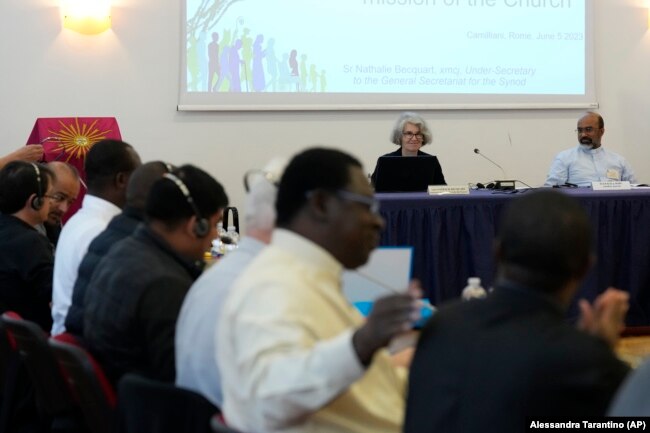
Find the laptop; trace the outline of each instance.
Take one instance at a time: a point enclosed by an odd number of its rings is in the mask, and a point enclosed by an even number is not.
[[[404,157],[400,156],[381,156],[377,162],[375,184],[375,192],[425,192],[430,184],[434,186],[437,172],[441,170],[436,157],[430,156]]]

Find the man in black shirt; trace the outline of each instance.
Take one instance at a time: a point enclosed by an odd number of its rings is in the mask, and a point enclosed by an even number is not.
[[[79,267],[78,275],[73,290],[72,301],[65,320],[65,330],[79,337],[83,337],[83,319],[85,294],[91,277],[99,262],[117,242],[133,234],[137,226],[144,221],[144,210],[147,197],[154,182],[161,178],[163,174],[171,171],[171,166],[161,161],[153,161],[144,164],[137,168],[130,176],[126,192],[126,204],[121,213],[113,218],[105,230],[96,237],[90,244],[88,250]]]
[[[175,324],[185,295],[202,270],[204,252],[210,248],[212,239],[217,236],[216,225],[222,216],[223,208],[227,206],[227,197],[221,185],[206,172],[186,164],[155,182],[147,199],[145,210],[146,223],[139,226],[133,235],[118,242],[98,264],[88,285],[85,297],[84,326],[84,339],[90,350],[97,358],[112,381],[117,382],[124,373],[135,372],[172,383],[175,377],[174,350]]]
[[[52,171],[43,165],[21,161],[14,161],[7,164],[0,172],[0,312],[11,311],[16,312],[26,319],[37,323],[48,333],[52,323],[49,306],[52,293],[53,258],[52,247],[48,239],[38,232],[35,227],[47,220],[51,204],[51,191],[54,178]]]
[[[574,417],[603,416],[614,393],[629,370],[615,355],[612,349],[617,342],[628,305],[628,294],[610,287],[590,305],[585,299],[579,303],[582,314],[578,328],[566,322],[565,313],[591,263],[591,224],[582,206],[574,199],[554,191],[531,192],[513,201],[503,217],[496,245],[497,277],[494,289],[485,299],[453,303],[442,307],[423,328],[411,367],[404,433],[445,432],[493,432],[504,433],[525,431],[532,420],[547,416]]]

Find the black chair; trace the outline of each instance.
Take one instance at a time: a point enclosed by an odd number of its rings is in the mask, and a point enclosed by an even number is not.
[[[91,433],[114,433],[115,419],[116,396],[112,386],[99,365],[89,353],[77,344],[74,339],[67,338],[66,333],[49,340],[49,344],[63,372],[63,375],[69,386],[85,420],[85,425]]]
[[[10,339],[6,330],[0,320],[0,432],[10,431],[9,427],[11,415],[14,409],[14,402],[17,397],[17,383],[19,371],[19,355],[15,343]]]
[[[33,388],[39,414],[44,423],[51,424],[53,431],[80,431],[82,424],[79,411],[52,351],[48,343],[48,337],[38,324],[21,318],[18,314],[11,312],[5,312],[1,317],[2,324],[17,349],[21,363],[27,371]],[[17,379],[21,379],[20,373]]]
[[[119,433],[212,433],[211,426],[211,417],[220,410],[201,395],[189,390],[177,387],[171,383],[166,383],[134,374],[127,374],[118,382],[118,401]]]

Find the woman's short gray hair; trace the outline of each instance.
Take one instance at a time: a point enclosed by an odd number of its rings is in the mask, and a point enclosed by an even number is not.
[[[403,130],[406,123],[410,123],[419,127],[420,131],[424,136],[423,145],[425,145],[432,142],[432,134],[424,119],[421,116],[414,112],[403,112],[398,119],[393,129],[391,136],[391,141],[395,144],[401,146],[401,142]]]

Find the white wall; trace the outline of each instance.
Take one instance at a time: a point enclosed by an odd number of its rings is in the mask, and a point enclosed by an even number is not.
[[[116,116],[124,139],[134,145],[144,160],[161,159],[177,164],[189,162],[206,169],[224,184],[234,205],[241,207],[243,200],[242,174],[248,168],[261,166],[274,155],[289,155],[316,142],[342,148],[359,157],[370,172],[377,156],[394,149],[387,138],[398,112],[342,112],[192,113],[176,111],[179,82],[180,30],[180,1],[158,0],[113,0],[113,29],[98,36],[82,36],[61,28],[60,0],[1,0],[0,5],[1,28],[0,41],[0,93],[3,107],[0,119],[0,155],[25,143],[36,117],[69,116]],[[499,170],[471,152],[475,146],[505,167],[508,175],[535,186],[542,183],[551,160],[558,151],[575,144],[575,122],[581,111],[573,110],[494,110],[490,111],[436,111],[422,112],[434,131],[434,143],[423,150],[439,155],[448,183],[488,180],[500,176]],[[631,162],[639,180],[650,183],[650,123],[647,119],[650,96],[650,41],[646,0],[593,0],[595,4],[596,84],[600,110],[606,121],[605,146],[626,156]]]

